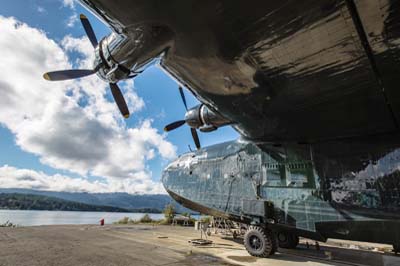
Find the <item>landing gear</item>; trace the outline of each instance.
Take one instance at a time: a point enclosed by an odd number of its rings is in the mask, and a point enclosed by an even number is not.
[[[279,247],[283,248],[292,249],[296,248],[299,242],[299,237],[296,235],[286,232],[285,232],[282,231],[277,233],[277,238]]]
[[[272,231],[268,229],[264,229],[258,226],[250,226],[244,236],[244,245],[249,254],[253,256],[262,257],[268,257],[274,254],[277,248],[276,238]]]
[[[393,252],[396,254],[400,253],[400,244],[393,244]]]
[[[232,233],[233,239],[237,239],[238,237],[237,232],[235,231],[233,231],[233,235]]]

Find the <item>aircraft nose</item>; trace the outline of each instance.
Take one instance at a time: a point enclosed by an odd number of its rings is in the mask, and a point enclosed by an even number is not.
[[[181,179],[185,174],[185,166],[182,162],[182,157],[181,157],[172,162],[163,170],[161,180],[165,189],[168,191],[173,191],[177,189],[182,184],[178,184],[182,181]]]
[[[172,196],[171,193],[179,194],[176,192],[179,191],[179,183],[174,172],[168,171],[167,169],[163,171],[161,180],[165,190],[166,190],[166,192]]]
[[[165,188],[166,186],[166,184],[168,179],[167,174],[165,169],[162,173],[161,181],[163,184]]]
[[[161,180],[164,187],[167,191],[171,189],[171,180],[170,176],[171,172],[174,172],[174,167],[172,166],[174,162],[170,164],[162,171],[162,175]]]
[[[180,191],[180,190],[184,184],[183,183],[187,182],[189,177],[193,177],[192,174],[193,153],[188,153],[181,156],[172,162],[163,170],[161,180],[165,189],[168,191]]]

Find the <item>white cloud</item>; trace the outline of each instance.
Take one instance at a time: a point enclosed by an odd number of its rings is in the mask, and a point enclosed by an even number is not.
[[[41,13],[45,13],[46,11],[46,9],[44,7],[40,6],[38,6],[37,9],[38,12]]]
[[[47,82],[41,76],[46,71],[72,68],[72,64],[81,67],[92,68],[93,49],[86,38],[75,38],[68,36],[63,39],[60,45],[48,38],[44,32],[19,22],[13,18],[0,17],[0,49],[2,53],[0,68],[2,75],[0,82],[0,123],[7,127],[15,136],[17,145],[27,152],[36,154],[43,163],[55,168],[66,170],[85,176],[92,175],[103,177],[109,182],[113,182],[114,188],[119,181],[124,190],[137,180],[144,179],[151,183],[151,174],[145,173],[146,160],[154,158],[155,154],[164,159],[173,159],[176,155],[176,148],[151,126],[151,120],[145,120],[132,129],[126,126],[114,102],[109,101],[106,96],[108,86],[95,75],[80,80],[59,82]],[[135,113],[144,107],[144,102],[133,89],[133,81],[121,83],[130,111]],[[68,52],[78,52],[82,56],[75,62],[69,63]]]
[[[86,36],[84,36],[80,38],[75,38],[69,35],[66,35],[61,42],[61,46],[63,47],[66,52],[77,52],[83,55],[83,59],[79,59],[76,63],[78,68],[92,68],[93,66],[94,55],[94,51],[93,47],[90,42]]]
[[[84,192],[94,193],[115,192],[140,193],[162,194],[166,193],[161,183],[150,181],[149,174],[143,171],[135,174],[136,175],[134,179],[118,180],[109,179],[105,181],[92,181],[82,178],[73,178],[63,175],[58,174],[52,175],[48,175],[42,172],[26,169],[20,169],[6,165],[0,167],[0,188],[23,188],[40,190],[53,191]]]
[[[66,26],[70,28],[71,28],[75,25],[78,20],[78,16],[76,13],[72,15],[66,20]]]
[[[63,6],[68,7],[72,9],[76,8],[75,7],[75,0],[62,0],[63,4]]]

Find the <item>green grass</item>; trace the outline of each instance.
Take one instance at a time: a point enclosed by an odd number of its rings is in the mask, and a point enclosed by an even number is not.
[[[152,219],[148,214],[144,214],[139,220],[134,220],[128,217],[125,217],[116,222],[113,223],[116,224],[125,224],[123,225],[132,224],[164,224],[161,222],[165,221],[163,219],[159,220]]]

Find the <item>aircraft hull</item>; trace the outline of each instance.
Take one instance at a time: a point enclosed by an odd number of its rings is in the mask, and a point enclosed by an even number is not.
[[[270,224],[278,230],[292,231],[299,235],[320,240],[334,238],[395,244],[400,242],[400,198],[398,192],[400,180],[399,170],[400,160],[400,150],[393,151],[391,155],[369,164],[357,173],[349,174],[343,169],[342,175],[328,178],[322,171],[320,158],[316,159],[308,147],[275,147],[267,145],[256,145],[241,141],[233,141],[209,147],[193,153],[185,154],[166,168],[163,174],[163,184],[170,195],[184,206],[206,214],[220,216],[245,223],[258,222],[262,224]],[[264,201],[272,204],[274,209],[270,213],[246,211],[244,201],[256,202]],[[325,162],[325,171],[329,172],[329,165]]]

